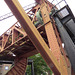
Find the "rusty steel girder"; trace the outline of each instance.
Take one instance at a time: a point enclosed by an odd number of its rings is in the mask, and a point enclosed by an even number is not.
[[[28,17],[27,15],[17,0],[5,0],[6,4],[7,3],[9,7],[12,11],[18,20],[21,24],[24,29],[28,35],[28,36],[36,48],[40,53],[44,59],[47,63],[48,65],[52,70],[55,74],[60,75],[61,71],[58,63],[56,59],[53,55],[51,51],[49,49],[47,45],[44,41],[35,27],[31,21]],[[14,13],[14,11],[15,11],[15,12]],[[40,38],[40,39],[39,40],[39,38]]]

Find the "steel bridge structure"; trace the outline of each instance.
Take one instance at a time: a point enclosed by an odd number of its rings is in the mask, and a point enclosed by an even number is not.
[[[72,55],[75,56],[75,54],[69,54],[71,52],[67,49],[67,45],[69,45],[69,42],[66,46],[66,48],[64,48],[62,47],[62,43],[66,43],[64,39],[69,35],[69,38],[70,36],[72,40],[73,45],[75,41],[74,38],[73,40],[74,36],[73,34],[69,29],[65,24],[70,20],[73,19],[74,22],[74,17],[71,11],[67,5],[63,8],[59,10],[58,10],[56,6],[53,5],[53,4],[46,0],[36,0],[37,4],[33,7],[27,12],[24,11],[24,10],[18,1],[19,0],[5,0],[5,1],[13,13],[13,14],[17,19],[18,21],[10,28],[4,33],[0,36],[0,60],[5,60],[14,61],[14,66],[8,71],[6,75],[24,75],[26,70],[27,62],[27,58],[33,55],[40,53],[47,64],[52,71],[53,71],[54,75],[75,75],[74,70],[75,72],[74,57],[72,60]],[[61,33],[60,28],[62,27],[56,26],[60,24],[60,25],[62,24],[66,26],[64,26],[65,30],[69,33],[66,33],[65,37],[63,37],[63,33]],[[69,14],[64,17],[62,17],[62,12],[60,13],[63,9],[66,9]],[[53,12],[53,8],[57,9],[58,11]],[[74,51],[74,46],[72,48]],[[61,15],[61,17],[58,16]],[[41,12],[41,16],[40,14]],[[38,13],[38,17],[37,15]]]

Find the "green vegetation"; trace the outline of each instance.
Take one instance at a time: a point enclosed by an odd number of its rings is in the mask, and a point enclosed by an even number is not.
[[[52,72],[47,65],[40,54],[36,54],[38,55],[35,55],[31,57],[29,57],[29,59],[33,59],[34,63],[34,70],[35,74],[34,75],[52,75]],[[26,70],[27,74],[27,75],[31,75],[31,66],[27,66],[27,72]],[[47,73],[48,73],[49,74],[47,74]]]

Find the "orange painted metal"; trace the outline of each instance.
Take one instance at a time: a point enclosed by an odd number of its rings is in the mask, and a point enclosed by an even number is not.
[[[59,36],[59,34],[55,25],[55,22],[53,18],[52,19],[52,23],[54,28],[55,34],[57,37],[58,42],[60,47],[60,51],[62,52],[62,56],[63,55],[67,65],[67,67],[70,67],[70,63],[69,59],[68,59],[64,49],[62,46],[62,42]]]
[[[38,10],[37,8],[36,11],[32,20],[33,23],[35,18],[35,17]]]
[[[61,69],[62,67],[61,75],[65,75],[63,74],[67,75],[68,75],[68,71],[67,70],[66,64],[63,59],[60,49],[60,47],[58,43],[57,36],[56,38],[55,32],[52,25],[49,15],[49,11],[48,13],[49,10],[48,11],[46,7],[47,7],[46,3],[43,2],[41,5],[41,9],[40,7],[41,11],[43,20],[45,25],[45,29],[47,36],[50,48],[50,49],[57,60],[60,66]],[[50,8],[48,6],[48,8],[48,9]],[[63,72],[64,72],[65,73],[63,73]]]
[[[12,31],[12,44],[17,40],[15,39],[18,35],[18,32],[14,29]]]
[[[60,55],[61,55],[59,46],[57,40],[57,39],[55,35],[53,27],[51,22],[49,21],[51,21],[49,15],[48,10],[47,12],[46,4],[44,2],[41,6],[41,12],[43,20],[45,25],[45,29],[47,36],[50,48],[52,52],[56,58],[59,63],[60,63]]]
[[[66,66],[66,69],[68,73],[68,75],[71,75],[71,67],[69,59],[68,59],[64,49],[62,46],[62,42],[60,38],[59,34],[55,25],[55,22],[53,18],[52,19],[52,23],[54,28],[55,34],[57,37],[57,38],[59,45],[62,56],[61,60],[61,64],[65,65],[64,66],[64,70]],[[64,63],[62,63],[63,60]]]
[[[53,28],[51,21],[49,17],[49,13],[51,10],[49,6],[53,7],[52,6],[54,5],[52,5],[46,0],[45,0],[47,4],[47,5],[43,3],[42,2],[42,0],[40,1],[41,3],[40,2],[41,6],[41,11],[43,19],[45,26],[46,34],[48,39],[49,45],[51,51],[45,51],[40,45],[42,44],[39,44],[38,40],[36,40],[37,35],[36,37],[35,34],[27,33],[29,34],[28,36],[32,38],[29,39],[31,39],[33,43],[36,48],[38,49],[42,49],[40,50],[36,51],[38,50],[31,48],[34,50],[32,50],[28,52],[27,52],[21,56],[18,56],[22,58],[25,57],[25,58],[31,56],[40,52],[45,60],[49,66],[53,71],[55,74],[56,75],[64,75],[65,72],[65,75],[68,75],[66,70],[68,69],[64,67],[66,66],[62,66],[65,65],[64,62],[64,60],[61,53],[62,52],[66,61],[69,67],[68,59],[67,61],[66,56],[65,52],[64,52],[62,47],[60,38],[56,29],[55,25],[54,24],[55,30]],[[11,47],[10,45],[5,48],[4,50],[7,50],[6,52],[4,51],[2,51],[6,53],[9,49],[10,51],[10,49],[12,50],[14,49],[15,50],[14,48],[10,48],[13,46],[16,48],[17,47],[19,47],[20,45],[23,41],[23,40],[21,42],[20,39],[16,40],[15,39],[18,35],[17,31],[18,33],[19,31],[22,35],[23,34],[24,37],[20,37],[22,38],[21,39],[23,38],[24,39],[25,35],[27,37],[27,34],[25,32],[21,31],[21,29],[25,30],[25,28],[24,24],[27,24],[25,21],[24,23],[24,19],[23,18],[20,14],[19,20],[23,25],[23,28],[19,29],[15,27],[15,26],[11,28],[12,30],[12,42]],[[25,68],[27,67],[22,68],[21,65],[22,67],[22,64],[20,64],[20,60],[18,57],[15,62],[15,66],[6,74],[9,75],[16,75],[17,73],[17,75],[21,74],[20,75],[23,75],[22,73],[26,72],[24,71],[22,71],[24,68],[27,69]],[[37,5],[38,6],[36,6],[28,12],[29,15],[30,11],[32,11],[36,9],[37,9],[35,13],[34,12],[34,17],[32,21],[34,21],[35,16],[38,9],[39,7],[40,9],[40,5]],[[55,63],[52,59],[57,59],[58,62],[55,62],[58,64],[59,63],[61,71],[60,72],[57,68],[57,64],[56,66]],[[4,46],[4,43],[6,43],[7,43],[7,40],[6,39],[4,40],[3,38],[3,45],[2,46],[5,47],[7,45],[5,44],[6,45]],[[49,57],[49,53],[47,52],[52,52],[51,56],[53,56],[53,58],[51,58]],[[28,18],[27,19],[30,23],[29,22],[28,24],[32,24]],[[16,12],[17,8],[18,7],[14,8]],[[28,30],[31,31],[29,28],[29,27],[28,25]],[[19,69],[21,72],[21,73],[22,74],[19,73]],[[20,18],[23,20],[21,21],[20,21]],[[9,3],[11,3],[10,0]],[[18,13],[19,16],[20,13]],[[28,41],[27,40],[25,41],[24,42]],[[22,61],[21,61],[22,63],[24,62]],[[35,29],[34,26],[33,28]],[[9,38],[9,36],[7,37],[8,38]],[[41,47],[39,48],[36,47]],[[33,14],[32,12],[31,14]],[[16,13],[15,15],[17,15]],[[28,32],[27,30],[26,32]],[[5,39],[6,37],[4,37]],[[34,42],[35,40],[35,44]],[[60,43],[60,47],[59,45]],[[22,70],[20,69],[23,68],[22,69]],[[12,4],[13,6],[13,3]],[[17,43],[17,46],[16,45]],[[25,63],[24,64],[25,66]]]
[[[25,12],[17,0],[12,0],[10,1],[10,0],[5,0],[7,4],[8,4],[11,10],[11,9],[15,16],[15,15],[19,22],[19,21],[28,35],[28,36],[36,48],[41,53],[42,57],[44,58],[48,65],[49,65],[50,68],[52,69],[55,74],[60,75],[60,72],[61,71],[59,65],[58,65],[57,61],[50,50],[49,49],[47,45],[41,36],[40,36],[39,32],[37,30],[29,18],[28,18],[27,14]],[[14,12],[14,11],[16,11]],[[17,12],[15,13],[15,12]],[[15,2],[16,1],[16,2]],[[40,39],[39,39],[40,38]]]
[[[20,23],[17,21],[13,26],[10,27],[6,32],[3,33],[3,34],[1,35],[0,41],[1,41],[1,44],[0,44],[0,52],[4,51],[4,50],[6,50],[7,47],[10,47],[10,45],[12,46],[13,44],[15,44],[15,42],[18,42],[19,39],[16,40],[17,37],[18,37],[18,33],[22,34],[25,38],[27,35],[26,32],[24,30],[23,27],[21,27]],[[37,12],[38,8],[40,8],[40,6],[39,5],[34,6],[31,10],[27,12],[28,15],[29,13],[33,12],[34,15],[33,16],[34,16],[33,20],[32,21],[34,21],[36,15],[36,12]],[[10,39],[10,35],[12,38],[11,38],[11,44],[8,44],[10,42],[8,41]],[[36,10],[36,12],[33,12],[34,10]],[[8,32],[12,34],[8,34]],[[16,46],[18,47],[19,45]],[[20,37],[21,39],[22,37]],[[10,32],[10,31],[12,31]],[[8,45],[7,44],[8,44]],[[6,46],[7,45],[7,46]]]

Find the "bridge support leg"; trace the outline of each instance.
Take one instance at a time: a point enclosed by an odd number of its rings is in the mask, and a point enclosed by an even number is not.
[[[22,58],[18,59],[17,57],[17,59],[14,66],[8,71],[6,75],[25,75],[26,68],[27,64],[27,58]]]
[[[56,38],[55,30],[53,28],[53,24],[52,26],[51,20],[49,16],[49,13],[47,9],[47,4],[44,2],[42,2],[42,4],[40,6],[42,17],[45,25],[45,29],[47,36],[50,48],[50,49],[57,60],[60,66],[61,70],[61,75],[68,75],[67,65],[63,56],[61,53],[60,49],[61,49],[58,43],[57,36]],[[58,34],[58,33],[57,32],[57,34]]]

